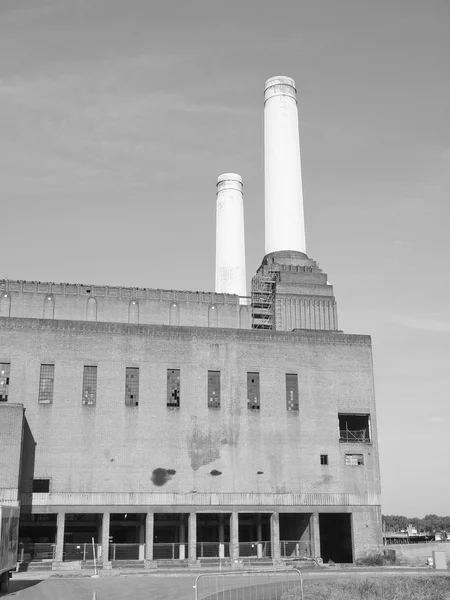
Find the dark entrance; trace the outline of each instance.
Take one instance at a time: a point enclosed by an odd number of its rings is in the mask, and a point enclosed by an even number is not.
[[[353,563],[352,541],[351,520],[351,514],[345,513],[319,513],[319,520],[321,555],[324,562],[332,561],[336,563]]]

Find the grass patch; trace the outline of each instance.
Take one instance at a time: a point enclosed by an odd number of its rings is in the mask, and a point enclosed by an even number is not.
[[[381,566],[392,565],[396,563],[396,555],[395,551],[389,551],[384,553],[371,553],[364,557],[357,559],[355,563],[358,566]]]
[[[434,576],[426,576],[394,577],[386,577],[359,579],[350,579],[326,582],[317,582],[309,581],[304,583],[304,600],[450,600],[450,577]],[[300,592],[292,590],[282,595],[280,600],[301,600]]]

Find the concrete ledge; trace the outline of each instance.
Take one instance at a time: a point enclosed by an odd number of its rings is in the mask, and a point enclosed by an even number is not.
[[[65,571],[81,571],[82,567],[81,565],[82,565],[81,561],[72,561],[68,562],[58,561],[53,561],[52,564],[52,570]]]

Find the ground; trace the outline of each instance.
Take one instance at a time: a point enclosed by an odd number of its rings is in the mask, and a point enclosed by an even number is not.
[[[43,576],[30,573],[15,574],[11,582],[9,594],[0,594],[0,598],[13,597],[22,600],[194,600],[194,585],[198,573],[186,574],[171,574],[113,575],[99,578],[83,577],[49,577],[44,574],[45,579],[38,579]],[[389,577],[407,574],[411,576],[430,575],[450,575],[449,570],[441,573],[423,569],[341,569],[322,571],[307,571],[303,573],[305,588],[305,600],[309,600],[308,588],[319,580],[332,580],[345,578]],[[242,574],[231,576],[234,587],[242,583]],[[240,593],[233,595],[232,600],[245,600],[245,595]],[[246,594],[250,598],[254,594]]]

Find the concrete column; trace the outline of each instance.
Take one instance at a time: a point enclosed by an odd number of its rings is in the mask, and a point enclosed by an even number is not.
[[[230,557],[233,562],[239,558],[239,512],[233,511],[230,518]]]
[[[103,565],[103,568],[112,566],[109,560],[109,548],[110,526],[110,513],[103,513],[102,518],[102,534],[101,539],[102,549],[102,553],[101,557]]]
[[[216,231],[216,272],[215,293],[221,293],[236,294],[240,296],[246,296],[246,278],[245,255],[243,198],[242,190],[243,186],[241,176],[234,173],[224,173],[218,177],[217,186]]]
[[[56,542],[55,561],[62,562],[63,560],[64,537],[65,525],[65,513],[57,513],[57,527]]]
[[[224,521],[225,515],[222,513],[220,513],[219,516],[219,542],[223,543],[225,538],[225,532]]]
[[[311,528],[311,541],[312,545],[311,552],[312,556],[316,558],[321,558],[320,537],[319,512],[313,512],[311,518],[310,522]]]
[[[274,512],[271,516],[271,542],[272,556],[272,560],[279,561],[281,556],[280,553],[280,542],[279,519],[279,512]]]
[[[259,512],[256,517],[257,521],[257,540],[255,540],[259,542],[262,541],[262,525],[261,520],[262,516]]]
[[[184,515],[180,515],[179,535],[179,540],[180,544],[184,544],[186,540],[185,531],[185,519]]]
[[[151,513],[147,513],[145,521],[145,539],[146,543],[145,556],[145,561],[153,561],[153,552],[154,530],[154,512],[149,512]]]
[[[189,513],[188,530],[189,555],[189,562],[195,562],[197,559],[197,514],[192,512],[193,513]]]

